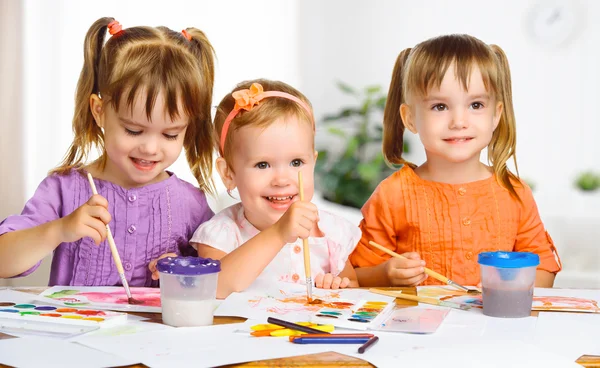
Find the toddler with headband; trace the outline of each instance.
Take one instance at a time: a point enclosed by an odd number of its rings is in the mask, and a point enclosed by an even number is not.
[[[200,256],[221,260],[222,269],[219,275],[217,297],[224,298],[233,292],[243,291],[254,283],[262,285],[278,281],[300,283],[305,281],[302,239],[309,239],[311,274],[315,276],[315,287],[333,289],[358,286],[353,268],[347,259],[360,238],[360,229],[345,219],[318,209],[311,201],[314,191],[314,170],[317,154],[314,148],[315,127],[313,113],[309,102],[299,91],[282,82],[265,80],[255,80],[239,84],[232,93],[226,95],[219,105],[215,118],[216,143],[220,154],[216,161],[217,169],[228,191],[237,188],[241,202],[225,209],[200,226],[190,240]],[[298,171],[302,171],[305,200],[300,200]]]

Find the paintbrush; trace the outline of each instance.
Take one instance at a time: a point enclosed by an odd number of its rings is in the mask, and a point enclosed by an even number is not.
[[[310,251],[307,237],[306,239],[302,239],[303,243],[303,247],[304,265],[306,277],[307,297],[308,304],[313,303],[312,294],[312,279],[311,274],[310,255]],[[298,180],[300,200],[304,201],[303,179],[301,171],[298,171]]]
[[[481,291],[467,288],[438,273],[424,266],[424,272],[428,275],[444,283],[454,287],[469,294],[481,294]],[[382,245],[376,243],[372,241],[369,241],[369,244],[374,247],[394,257],[401,259],[408,260],[407,258],[382,246]]]
[[[370,288],[369,291],[377,294],[395,297],[401,299],[409,300],[414,301],[421,303],[434,305],[465,310],[471,309],[470,305],[441,300],[434,298],[405,294],[398,291],[385,290],[374,288]]]
[[[122,264],[112,233],[108,224],[106,224],[107,236],[107,240],[112,254],[113,260],[116,266],[121,280],[127,296],[129,304],[140,304],[143,302],[133,298],[126,278],[124,272]],[[98,194],[92,175],[89,172],[87,175],[93,194],[96,195]]]

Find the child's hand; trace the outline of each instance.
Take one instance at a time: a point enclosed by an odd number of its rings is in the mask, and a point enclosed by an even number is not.
[[[88,201],[73,212],[59,220],[61,241],[66,243],[76,241],[84,237],[91,237],[97,245],[106,239],[107,233],[106,226],[111,220],[111,216],[108,210],[108,201],[100,195],[93,195]]]
[[[338,276],[334,277],[331,273],[324,274],[318,274],[315,279],[315,285],[317,288],[328,289],[336,289],[345,288],[350,285],[350,279],[347,277],[342,277],[344,278]]]
[[[421,283],[427,278],[427,274],[424,273],[424,268],[425,262],[421,260],[419,254],[415,252],[408,252],[401,255],[409,259],[401,259],[393,257],[389,259],[383,264],[385,271],[385,273],[392,286],[415,286]]]
[[[154,280],[158,280],[159,278],[159,272],[156,267],[159,260],[166,257],[177,257],[177,254],[173,253],[167,253],[160,256],[156,259],[151,261],[148,266],[149,269],[152,274],[151,276],[153,281]]]
[[[293,243],[299,238],[303,239],[308,238],[315,224],[319,220],[317,207],[313,203],[302,201],[297,201],[291,205],[280,219],[276,222],[274,226],[281,238],[286,243]]]

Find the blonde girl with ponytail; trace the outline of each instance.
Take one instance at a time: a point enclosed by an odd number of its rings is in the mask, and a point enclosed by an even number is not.
[[[427,40],[400,53],[395,64],[384,115],[383,153],[389,163],[403,166],[398,171],[382,182],[362,209],[364,218],[361,223],[362,239],[350,258],[362,286],[404,286],[441,283],[424,273],[423,267],[428,267],[463,285],[477,285],[480,281],[477,254],[486,251],[516,251],[537,253],[540,259],[535,286],[551,287],[561,264],[553,243],[542,223],[530,188],[506,166],[511,158],[516,166],[516,126],[513,108],[509,64],[501,47],[487,44],[470,35],[446,35]],[[419,166],[407,161],[403,156],[403,141],[406,131],[418,135],[425,149],[426,161]],[[393,258],[368,244],[371,240],[405,256],[407,260]],[[487,148],[487,165],[480,161],[481,152]]]
[[[165,253],[194,253],[188,242],[195,229],[214,215],[207,204],[205,193],[213,190],[211,178],[213,154],[211,108],[214,73],[214,50],[204,33],[196,28],[174,31],[165,27],[139,27],[123,28],[114,18],[102,18],[93,23],[86,35],[84,45],[84,63],[77,86],[73,122],[73,141],[62,163],[45,178],[19,215],[7,217],[0,225],[0,277],[24,276],[33,272],[45,256],[54,253],[49,285],[116,285],[121,282],[106,241],[106,224],[110,225],[129,286],[158,286],[148,267],[150,261]],[[181,180],[167,170],[178,158],[183,148],[199,188]],[[89,172],[93,177],[99,194],[93,196],[87,176]],[[87,157],[92,149],[98,150],[99,158],[90,162]]]

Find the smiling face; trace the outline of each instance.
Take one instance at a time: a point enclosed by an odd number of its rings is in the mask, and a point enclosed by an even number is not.
[[[218,159],[217,166],[227,188],[231,190],[237,187],[244,208],[245,218],[259,230],[263,230],[277,222],[294,201],[299,201],[298,172],[302,170],[305,201],[311,201],[314,191],[314,171],[316,156],[314,149],[314,133],[311,125],[293,116],[289,116],[275,121],[266,127],[245,126],[235,131],[231,169],[222,157]]]
[[[483,149],[487,147],[498,124],[502,111],[502,104],[496,101],[494,97],[485,87],[480,70],[475,64],[472,69],[467,84],[467,88],[461,84],[455,73],[455,68],[453,62],[447,70],[439,88],[431,87],[425,96],[411,96],[407,104],[402,104],[401,111],[403,121],[408,129],[419,136],[425,148],[428,161],[459,163],[470,162],[479,163],[480,154]]]
[[[105,103],[96,95],[92,95],[91,100],[92,111],[97,124],[104,130],[104,144],[107,158],[106,165],[102,171],[101,178],[112,182],[126,188],[137,187],[161,181],[168,177],[165,170],[175,162],[180,155],[188,122],[187,116],[180,116],[172,119],[166,111],[163,94],[159,94],[149,118],[146,113],[145,100],[139,92],[130,110],[122,101],[117,112],[110,103]]]

